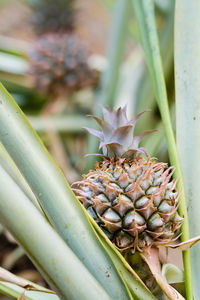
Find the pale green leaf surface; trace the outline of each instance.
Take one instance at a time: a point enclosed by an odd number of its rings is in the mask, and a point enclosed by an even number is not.
[[[28,68],[28,64],[26,60],[22,58],[9,54],[0,52],[0,71],[4,71],[5,72],[14,74],[19,75],[23,75],[27,72]]]
[[[32,192],[29,186],[22,175],[19,170],[16,166],[14,162],[11,158],[2,144],[1,142],[0,145],[0,164],[13,179],[17,184],[23,191],[28,198],[32,201],[37,208],[41,210],[36,198]]]
[[[11,283],[0,281],[0,292],[4,294],[12,297],[16,299],[24,292],[25,292],[25,294],[26,300],[58,300],[60,299],[57,295],[53,294],[46,293],[42,292],[26,290],[23,288]]]
[[[95,279],[68,246],[64,242],[54,229],[49,224],[34,205],[29,200],[22,191],[1,166],[0,168],[0,201],[0,222],[7,227],[12,234],[25,250],[30,258],[40,271],[51,287],[64,300],[73,300],[80,299],[91,300],[95,299],[104,300],[102,299],[109,300],[111,299]],[[12,280],[18,280],[11,275],[4,272],[3,275]],[[23,280],[18,279],[19,283],[23,285]]]
[[[98,240],[86,216],[83,208],[73,193],[64,176],[52,159],[20,109],[16,104],[1,84],[0,89],[0,139],[6,149],[27,181],[48,217],[51,223],[83,263],[103,286],[110,295],[115,299],[120,296],[123,299],[128,299],[127,291],[112,262]]]
[[[0,52],[11,53],[13,56],[22,57],[26,56],[28,52],[29,52],[32,45],[27,42],[24,40],[15,39],[15,38],[7,36],[8,35],[0,35]]]
[[[0,267],[0,281],[4,281],[12,283],[22,287],[24,287],[28,285],[32,287],[34,289],[39,289],[47,292],[49,291],[45,288],[37,285],[21,277],[17,276],[14,274],[10,272],[4,268]]]
[[[50,290],[21,277],[17,276],[3,268],[0,267],[0,291],[5,292],[9,292],[9,296],[10,295],[14,297],[17,296],[15,291],[19,291],[20,294],[23,294],[24,291],[28,292],[30,291],[32,292],[38,292],[38,294],[44,295],[44,297],[50,295],[52,300],[53,299],[53,295],[55,299],[58,298],[53,291]],[[37,297],[37,293],[35,295]]]
[[[176,102],[176,117],[177,139],[177,146],[180,157],[186,194],[190,224],[190,228],[191,236],[194,237],[200,234],[200,229],[199,214],[200,210],[199,189],[200,167],[199,159],[200,149],[200,36],[199,32],[200,24],[200,2],[198,1],[177,0],[176,3],[175,26],[175,70]],[[198,243],[191,249],[192,267],[192,274],[194,285],[194,299],[200,299],[199,273],[200,269],[200,244]]]
[[[183,270],[182,270],[176,266],[172,264],[168,263],[169,264],[164,264],[162,267],[162,273],[163,277],[165,277],[168,283],[171,284],[177,283],[184,282],[184,274]]]

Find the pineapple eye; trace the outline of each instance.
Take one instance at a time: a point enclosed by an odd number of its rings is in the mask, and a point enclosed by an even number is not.
[[[118,248],[123,249],[131,246],[132,244],[133,246],[134,239],[133,237],[123,231],[120,231],[116,236],[115,241]]]
[[[116,223],[121,221],[121,218],[120,217],[116,212],[109,208],[109,209],[106,210],[102,216],[103,218],[111,222],[112,222]]]
[[[163,213],[168,213],[172,211],[173,207],[170,205],[169,204],[167,201],[162,201],[158,208],[159,211]]]
[[[101,202],[105,203],[109,202],[109,201],[105,195],[104,194],[100,194],[95,198],[98,198]]]
[[[141,226],[145,224],[145,219],[138,213],[131,210],[130,212],[125,215],[127,216],[125,216],[123,221],[125,229],[126,228],[130,228],[134,227],[134,223],[135,223]]]
[[[137,200],[135,204],[135,207],[139,209],[142,208],[143,208],[148,204],[149,200],[150,199],[145,196],[143,196],[143,197]]]
[[[159,228],[163,226],[164,224],[163,220],[158,213],[156,213],[152,215],[148,221],[148,226],[150,230],[155,231]]]
[[[153,186],[149,188],[146,192],[147,195],[154,194],[156,194],[159,190],[160,188],[156,186]]]

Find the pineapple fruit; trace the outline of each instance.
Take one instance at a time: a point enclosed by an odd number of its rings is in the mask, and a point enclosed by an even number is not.
[[[64,98],[69,93],[87,88],[92,88],[97,85],[99,78],[98,71],[93,68],[89,62],[90,52],[86,46],[75,32],[76,15],[75,0],[38,0],[33,4],[34,20],[34,27],[37,34],[37,37],[32,50],[29,54],[29,66],[28,75],[30,83],[38,92],[49,98]]]
[[[89,56],[89,52],[86,46],[77,38],[75,34],[71,33],[60,34],[56,33],[50,33],[42,36],[36,41],[35,45],[30,54],[30,65],[28,73],[31,82],[37,91],[51,98],[62,96],[69,92],[76,91],[82,89],[96,86],[98,81],[98,72],[92,68],[88,62]]]
[[[104,121],[92,115],[91,117],[100,125],[102,131],[86,128],[89,132],[95,136],[100,140],[100,144],[99,148],[103,150],[102,157],[104,161],[96,163],[96,168],[83,177],[83,180],[76,182],[72,185],[74,192],[83,205],[119,250],[123,253],[127,250],[131,250],[133,254],[138,251],[142,252],[146,248],[155,245],[165,245],[171,242],[179,236],[179,230],[184,219],[177,213],[179,195],[176,189],[176,181],[172,180],[173,167],[168,167],[165,163],[156,161],[156,159],[148,157],[145,149],[138,146],[141,139],[152,131],[146,131],[137,136],[133,135],[135,125],[137,120],[142,113],[138,114],[135,118],[129,121],[126,115],[126,107],[113,111],[103,108]]]

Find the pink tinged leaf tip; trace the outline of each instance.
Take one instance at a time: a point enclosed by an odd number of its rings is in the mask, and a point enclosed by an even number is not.
[[[100,141],[99,149],[103,149],[103,155],[111,157],[133,158],[139,153],[141,153],[148,157],[146,150],[138,147],[140,142],[144,136],[156,131],[157,130],[152,130],[146,131],[137,136],[133,136],[135,125],[139,117],[145,112],[150,110],[146,110],[136,115],[130,122],[128,119],[126,114],[127,106],[125,106],[122,108],[120,107],[112,112],[109,108],[102,108],[103,112],[104,120],[92,115],[88,115],[91,117],[101,126],[102,132],[94,129],[84,128],[90,133],[97,137]]]

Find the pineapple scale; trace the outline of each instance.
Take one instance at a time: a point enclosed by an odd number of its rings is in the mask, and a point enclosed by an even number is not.
[[[166,244],[174,240],[178,235],[183,220],[177,212],[179,196],[176,190],[176,182],[171,179],[173,171],[173,167],[167,168],[166,163],[161,163],[149,158],[146,159],[139,156],[132,160],[128,158],[108,159],[96,165],[96,169],[83,176],[83,180],[73,183],[73,189],[76,195],[86,209],[116,246],[119,250],[123,251],[130,248],[134,251],[142,251],[142,249],[149,246]]]

